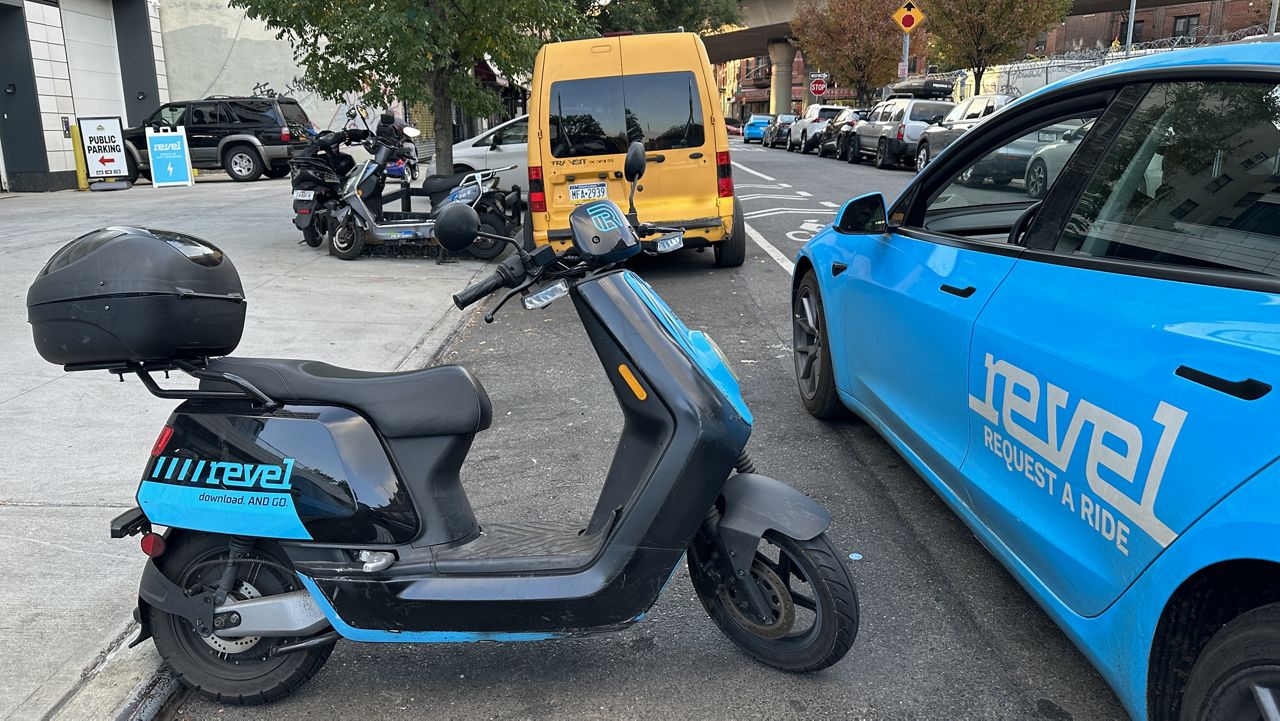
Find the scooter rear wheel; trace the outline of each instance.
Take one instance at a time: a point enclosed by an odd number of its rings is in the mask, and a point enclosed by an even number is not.
[[[709,557],[710,545],[696,542],[691,546],[688,561],[692,582],[707,613],[725,635],[749,655],[762,663],[790,672],[812,672],[833,665],[844,657],[854,642],[859,624],[858,603],[854,583],[838,553],[823,533],[807,542],[770,531],[761,543],[753,562],[750,581],[758,584],[772,610],[772,621],[767,624],[756,622],[743,612],[745,601],[735,589],[736,584],[721,579]]]
[[[287,695],[308,680],[323,666],[333,649],[334,644],[276,655],[271,652],[277,646],[303,639],[256,637],[229,638],[203,637],[185,619],[153,608],[148,608],[150,624],[157,650],[184,684],[209,699],[228,704],[253,704],[269,702]],[[156,560],[165,576],[187,591],[201,585],[216,586],[223,571],[229,551],[229,537],[215,534],[188,532],[176,536],[164,554]],[[237,566],[237,575],[229,595],[240,600],[298,590],[301,585],[289,568],[287,557],[273,544],[260,542]]]

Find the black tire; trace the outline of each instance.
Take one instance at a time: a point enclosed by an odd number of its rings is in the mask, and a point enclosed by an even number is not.
[[[839,161],[847,161],[848,145],[847,139],[844,143],[837,139],[836,145],[837,149],[835,157]]]
[[[342,260],[353,260],[358,258],[361,254],[365,245],[364,230],[350,215],[345,221],[334,225],[330,237],[330,254]]]
[[[234,181],[241,182],[248,182],[256,180],[262,175],[264,168],[262,161],[258,153],[252,146],[245,144],[236,144],[227,148],[223,153],[222,164],[223,168]]]
[[[137,164],[133,158],[132,155],[126,152],[126,178],[130,184],[135,184],[140,176],[140,172]]]
[[[801,155],[807,154],[810,150],[809,142],[808,140],[807,133],[803,133],[800,139],[799,148]]]
[[[334,644],[272,657],[268,654],[272,646],[301,639],[271,638],[209,641],[199,635],[186,620],[149,606],[149,620],[157,651],[183,684],[215,702],[234,704],[257,704],[277,700],[291,693],[319,671],[333,650]],[[227,536],[186,531],[173,537],[164,554],[155,561],[165,576],[184,589],[216,584],[229,551]],[[232,593],[242,598],[270,595],[302,589],[301,584],[292,572],[286,555],[272,542],[259,542],[248,557],[267,563],[244,564]],[[252,573],[252,584],[246,579]]]
[[[817,156],[821,158],[826,157],[826,145],[821,136],[820,135],[816,145]]]
[[[1280,692],[1280,602],[1252,610],[1238,616],[1213,635],[1200,653],[1192,668],[1183,697],[1179,717],[1180,721],[1216,721],[1220,719],[1245,719],[1268,718],[1259,706],[1258,696],[1269,696],[1273,701]]]
[[[999,186],[1006,186],[1010,184],[1013,180],[1012,176],[1004,175],[999,176],[992,177],[992,184]]]
[[[1032,161],[1026,172],[1025,183],[1027,193],[1030,198],[1038,200],[1045,197],[1049,183],[1047,167],[1044,161],[1038,158]]]
[[[788,672],[805,673],[827,668],[842,659],[855,642],[859,621],[858,603],[854,583],[839,554],[823,533],[805,542],[771,531],[765,535],[762,552],[756,555],[751,575],[754,582],[760,583],[768,598],[779,606],[806,609],[790,619],[789,628],[774,630],[764,626],[758,632],[743,623],[733,604],[734,592],[730,584],[720,584],[708,570],[709,560],[704,557],[705,543],[697,541],[689,547],[688,564],[692,582],[706,612],[725,635],[750,656],[760,662]],[[792,633],[796,620],[808,628]],[[787,623],[778,617],[782,613],[775,607],[775,623]],[[771,558],[776,549],[777,561]]]
[[[467,249],[473,257],[483,260],[489,260],[498,256],[507,247],[506,243],[481,237],[477,237],[476,241]],[[492,211],[480,212],[480,231],[493,234],[506,236],[509,234],[505,220],[497,213]]]
[[[915,168],[917,172],[923,171],[928,165],[931,159],[929,151],[929,147],[927,143],[921,142],[918,147],[915,160]]]
[[[282,178],[288,176],[290,172],[290,168],[287,166],[273,166],[263,169],[263,175],[268,178],[273,179]]]
[[[821,419],[833,419],[843,417],[846,411],[837,393],[831,359],[824,307],[815,273],[811,269],[805,273],[793,294],[792,304],[793,326],[793,356],[798,387],[802,403],[810,414]]]
[[[850,149],[847,158],[848,163],[853,164],[860,164],[862,160],[861,154],[860,143],[857,137],[855,135],[850,141]]]
[[[313,248],[318,248],[324,242],[325,234],[316,229],[315,220],[302,229],[303,239],[306,245]]]
[[[715,264],[718,267],[739,267],[745,262],[746,242],[745,222],[741,204],[735,197],[734,201],[733,228],[729,236],[718,242],[713,244]]]
[[[790,134],[788,134],[786,142],[785,148],[787,152],[794,152],[795,147],[792,141]]]
[[[878,140],[874,163],[876,168],[885,169],[892,167],[893,164],[889,156],[887,141],[883,138]]]

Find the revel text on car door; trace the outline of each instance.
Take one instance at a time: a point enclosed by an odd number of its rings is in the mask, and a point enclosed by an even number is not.
[[[1270,83],[1191,81],[1127,87],[1094,126],[1110,128],[1106,135],[1086,136],[1077,155],[1068,161],[1027,234],[1027,249],[975,323],[969,369],[970,449],[963,468],[979,519],[1061,600],[1082,616],[1099,614],[1185,529],[1224,496],[1274,459],[1280,442],[1280,391],[1273,390],[1280,378],[1280,178],[1280,88]]]

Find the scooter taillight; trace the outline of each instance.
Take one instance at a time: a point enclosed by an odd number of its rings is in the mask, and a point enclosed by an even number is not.
[[[529,188],[529,204],[531,212],[543,213],[547,211],[547,206],[543,180],[543,174],[541,166],[530,166],[528,170]]]
[[[165,425],[156,440],[151,451],[151,456],[156,457],[160,455],[168,444],[173,434],[173,427]]]

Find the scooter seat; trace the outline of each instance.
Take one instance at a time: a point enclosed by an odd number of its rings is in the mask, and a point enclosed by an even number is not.
[[[451,190],[457,186],[465,177],[472,173],[457,173],[448,175],[430,175],[425,178],[422,184],[422,189],[429,194],[433,194]]]
[[[227,357],[210,360],[207,367],[211,371],[236,375],[252,384],[272,399],[283,402],[339,405],[361,412],[387,438],[472,435],[489,427],[492,420],[491,402],[479,381],[465,368],[452,365],[400,372],[375,372],[347,369],[316,361],[303,360],[242,358]],[[202,389],[225,390],[228,386],[224,382],[201,380]]]

